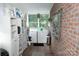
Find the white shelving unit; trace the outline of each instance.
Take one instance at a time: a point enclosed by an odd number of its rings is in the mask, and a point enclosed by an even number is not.
[[[27,33],[26,20],[25,16],[21,17],[17,17],[13,14],[12,13],[12,12],[14,8],[13,9],[9,7],[0,7],[0,38],[1,36],[0,41],[0,48],[2,48],[8,51],[10,57],[11,56],[18,56],[22,54],[25,48],[27,48],[27,41],[28,37],[27,39]],[[18,25],[20,28],[20,32],[18,35]],[[22,24],[22,20],[23,22],[23,27]]]
[[[11,36],[12,40],[12,45],[13,43],[12,47],[13,51],[12,49],[13,56],[19,55],[19,52],[18,54],[19,50],[19,38],[20,40],[19,35],[21,34],[18,34],[18,25],[21,29],[21,25],[20,22],[21,24],[21,19],[15,18],[11,18],[11,32],[12,36],[11,34],[12,38]]]
[[[27,16],[20,17],[22,18],[16,17],[11,15],[11,19],[10,17],[11,21],[11,27],[12,41],[12,45],[13,43],[12,48],[13,50],[12,51],[13,55],[12,53],[13,56],[22,55],[23,52],[26,47],[27,49],[27,38],[28,40],[27,36],[27,32],[26,21],[25,17]],[[19,30],[20,33],[18,33],[18,29]],[[18,27],[19,27],[20,28],[18,28]]]

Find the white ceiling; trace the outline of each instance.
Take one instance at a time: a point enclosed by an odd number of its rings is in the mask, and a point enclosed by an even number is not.
[[[33,4],[27,4],[26,6],[29,14],[33,14],[42,13],[47,13],[48,14],[49,13],[51,8],[53,4],[49,3],[37,3]]]
[[[28,12],[28,14],[38,14],[36,13],[44,14],[48,14],[50,11],[53,5],[53,3],[14,3],[10,4],[4,4],[12,7],[18,7],[22,9],[23,9],[23,10]],[[0,5],[1,5],[1,4],[0,3]]]

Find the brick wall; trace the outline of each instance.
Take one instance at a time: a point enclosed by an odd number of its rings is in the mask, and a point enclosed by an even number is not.
[[[54,4],[50,12],[50,13],[51,18],[57,10],[61,8],[62,8],[62,13],[61,26],[61,34],[60,32],[61,36],[61,39],[60,40],[52,39],[52,43],[51,47],[52,49],[52,53],[54,53],[54,55],[79,55],[79,4],[76,3],[76,4],[69,3],[71,4],[65,3],[62,3],[58,4]]]

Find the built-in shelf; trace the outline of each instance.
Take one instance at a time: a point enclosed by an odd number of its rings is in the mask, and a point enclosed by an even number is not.
[[[15,16],[11,16],[10,19],[13,20],[11,19],[16,19],[16,17]]]
[[[25,31],[27,28],[26,28],[26,23],[24,18],[21,19],[21,18],[15,16],[12,16],[10,17],[11,24],[10,27],[11,27],[11,38],[12,38],[12,43],[13,45],[12,45],[12,49],[15,49],[15,51],[13,50],[14,52],[13,53],[15,56],[17,52],[19,55],[22,55],[23,51],[26,48],[26,45],[25,45],[27,40],[26,39],[25,37],[26,37]],[[20,31],[20,34],[18,34],[18,26],[20,27],[21,31]],[[22,24],[22,20],[23,20],[23,24]],[[17,49],[18,51],[16,51]],[[23,30],[23,33],[22,30]],[[26,29],[24,30],[24,29]],[[17,43],[19,43],[17,44]],[[22,26],[23,25],[23,26]],[[18,44],[19,44],[19,45]]]
[[[11,25],[11,27],[15,26],[17,25]]]

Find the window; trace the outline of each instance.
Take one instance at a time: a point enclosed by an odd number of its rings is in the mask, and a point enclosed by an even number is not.
[[[49,15],[47,14],[40,14],[40,17],[38,22],[37,14],[32,14],[34,15],[29,15],[29,27],[32,28],[40,29],[40,31],[42,27],[42,29],[46,29],[48,25],[48,21]],[[38,26],[39,24],[39,28]]]
[[[29,15],[29,27],[32,28],[37,28],[38,27],[38,23],[37,16],[35,15]]]
[[[44,14],[40,16],[40,20],[39,23],[41,28],[47,28],[48,24],[48,20],[49,16],[46,14]]]

